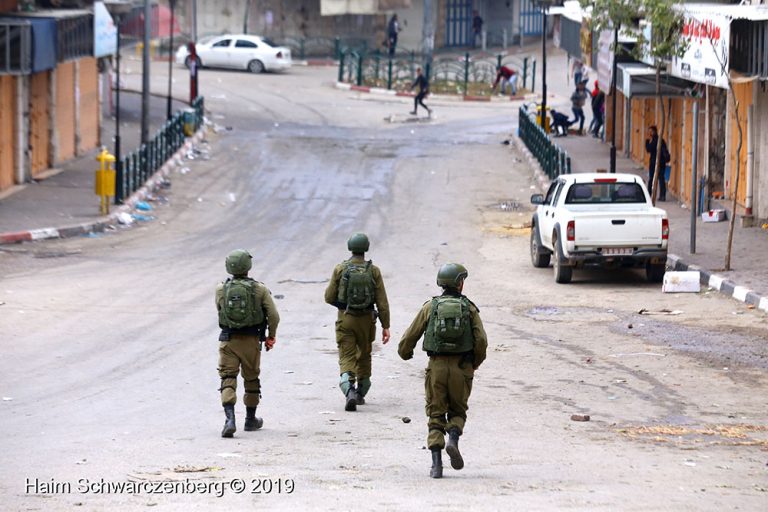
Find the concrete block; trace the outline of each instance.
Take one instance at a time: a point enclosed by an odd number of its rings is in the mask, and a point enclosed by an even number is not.
[[[762,297],[758,306],[758,308],[764,311],[768,312],[768,297]]]
[[[741,286],[735,286],[732,297],[743,302],[746,302],[747,296],[747,294],[751,291],[745,287]]]
[[[701,213],[703,222],[720,222],[726,220],[726,211],[723,209],[716,209]]]
[[[665,293],[698,293],[700,290],[700,272],[696,271],[673,271],[671,272],[666,272],[664,276],[662,291]]]

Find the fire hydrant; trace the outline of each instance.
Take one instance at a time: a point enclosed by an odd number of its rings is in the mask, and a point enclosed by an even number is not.
[[[101,152],[96,156],[96,160],[100,163],[100,168],[96,170],[95,183],[95,193],[100,196],[100,215],[109,215],[109,209],[110,197],[114,197],[116,185],[116,173],[113,167],[115,160],[115,156],[111,154],[104,147]]]

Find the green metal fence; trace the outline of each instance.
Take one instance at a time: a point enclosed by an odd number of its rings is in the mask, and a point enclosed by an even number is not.
[[[116,167],[116,185],[115,204],[122,204],[124,200],[144,185],[149,178],[184,144],[186,137],[184,128],[185,122],[190,123],[196,132],[203,123],[204,107],[204,97],[197,97],[191,105],[194,110],[193,119],[184,120],[184,111],[179,111],[159,129],[151,140],[137,149],[121,158]]]
[[[437,55],[430,59],[422,54],[400,49],[393,57],[379,50],[368,52],[363,49],[348,49],[340,52],[338,81],[363,86],[380,87],[390,89],[408,88],[415,79],[417,67],[422,67],[430,83],[431,92],[470,95],[474,94],[487,95],[491,93],[491,85],[495,79],[497,67],[503,65],[515,69],[518,74],[517,89],[528,89],[529,76],[531,80],[530,93],[534,87],[532,70],[535,74],[535,59],[501,54],[495,55],[466,53],[462,55]]]
[[[518,129],[520,138],[538,161],[544,171],[551,180],[562,174],[571,174],[571,159],[566,151],[554,144],[548,135],[540,125],[536,123],[536,116],[535,112],[529,112],[526,106],[521,106],[519,112]]]

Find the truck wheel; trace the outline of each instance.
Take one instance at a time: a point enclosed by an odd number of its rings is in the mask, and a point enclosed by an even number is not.
[[[662,282],[666,271],[666,266],[663,264],[656,264],[646,263],[646,277],[649,282],[654,283],[658,283]]]
[[[538,227],[534,224],[531,230],[530,243],[530,248],[531,260],[534,267],[539,268],[545,268],[549,266],[550,262],[550,254],[544,248],[539,245],[540,236],[539,235]]]
[[[556,234],[553,235],[554,259],[554,264],[553,264],[555,279],[557,283],[565,284],[571,282],[572,276],[572,267],[568,265],[563,264],[564,257],[562,252],[562,248]]]

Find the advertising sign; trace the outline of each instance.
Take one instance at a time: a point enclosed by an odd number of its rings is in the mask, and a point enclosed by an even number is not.
[[[116,53],[117,47],[117,30],[112,18],[103,2],[94,2],[94,57],[101,57]]]
[[[672,64],[671,75],[695,82],[727,89],[729,62],[730,19],[722,16],[708,14],[704,15],[686,13],[682,36],[689,41],[688,50],[682,58],[674,58]]]

